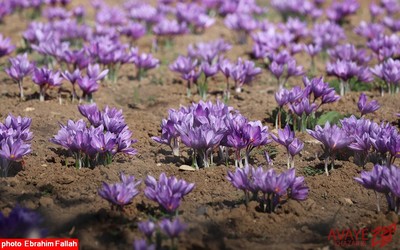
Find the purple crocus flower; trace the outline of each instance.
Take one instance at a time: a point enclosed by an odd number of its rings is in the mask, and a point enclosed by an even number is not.
[[[282,174],[286,175],[285,176],[286,182],[289,183],[288,193],[288,197],[292,199],[301,201],[307,199],[308,195],[309,189],[305,184],[304,181],[304,177],[296,177],[295,173],[296,171],[293,167],[286,172]]]
[[[10,58],[9,61],[11,65],[10,68],[5,69],[6,73],[18,83],[20,91],[20,98],[24,100],[23,85],[23,79],[27,76],[31,74],[33,72],[34,66],[33,64],[29,62],[28,58],[27,53],[26,53],[22,55],[18,55],[14,58]]]
[[[328,54],[329,54],[331,60],[353,61],[357,63],[357,65],[362,65],[366,66],[371,59],[371,56],[367,55],[367,51],[363,49],[356,49],[356,47],[352,44],[346,44],[342,45],[338,45],[333,48],[328,50]]]
[[[389,59],[382,63],[377,65],[373,68],[371,70],[372,73],[377,76],[385,82],[389,93],[393,93],[395,91],[394,88],[398,86],[400,81],[400,60],[394,60],[390,57]]]
[[[245,201],[246,205],[247,205],[249,197],[248,191],[249,187],[249,178],[251,173],[250,171],[250,167],[251,166],[247,165],[243,168],[236,168],[235,173],[228,171],[227,176],[228,181],[236,188],[244,191],[245,197]]]
[[[364,171],[361,172],[361,176],[353,179],[360,184],[365,188],[374,190],[376,197],[376,199],[377,211],[380,212],[380,204],[379,200],[378,193],[382,193],[387,194],[390,190],[390,189],[386,184],[383,178],[384,176],[388,176],[390,171],[389,170],[386,166],[383,166],[376,164],[370,172]]]
[[[379,109],[380,107],[379,103],[375,100],[371,101],[372,102],[367,103],[367,98],[365,94],[363,93],[361,93],[357,104],[358,106],[359,111],[361,112],[361,116],[364,116],[365,114],[372,113]]]
[[[296,155],[300,153],[304,146],[304,143],[297,138],[296,138],[291,142],[288,147],[288,151],[290,155],[292,158]],[[291,164],[291,168],[295,167],[294,166],[294,164]]]
[[[388,203],[389,210],[391,210],[400,214],[400,171],[398,167],[394,165],[390,165],[387,171],[384,171],[384,173],[382,176],[384,185],[388,188],[389,188],[390,192],[389,194],[386,194],[386,196]]]
[[[368,23],[364,21],[361,21],[359,25],[354,29],[354,32],[358,35],[363,37],[367,39],[370,41],[377,38],[384,33],[385,29],[385,28],[382,24],[378,23]]]
[[[271,134],[272,139],[276,141],[278,143],[288,148],[288,147],[293,141],[295,137],[295,135],[294,131],[291,130],[289,125],[286,125],[284,129],[278,129],[278,136],[276,136],[273,134]]]
[[[196,67],[198,62],[197,59],[193,60],[189,57],[185,57],[180,55],[173,63],[168,66],[170,70],[178,73],[181,74],[181,78],[182,78],[187,81],[187,95],[190,96],[191,81],[192,79],[193,73]]]
[[[133,39],[133,40],[137,40],[146,34],[146,28],[143,24],[135,22],[132,22],[123,28],[122,29],[121,33]]]
[[[363,171],[361,172],[361,176],[359,177],[354,178],[356,182],[357,182],[363,186],[368,189],[372,189],[377,192],[383,193],[387,193],[389,191],[388,187],[386,187],[382,181],[382,175],[389,170],[384,166],[383,166],[376,164],[373,168],[371,172]]]
[[[0,58],[6,55],[8,55],[15,50],[15,46],[12,45],[11,42],[10,38],[3,38],[3,36],[4,35],[0,34]]]
[[[147,176],[145,181],[146,187],[144,192],[146,197],[156,202],[165,209],[168,213],[174,213],[178,208],[180,204],[181,199],[186,195],[192,191],[195,185],[194,183],[187,183],[185,180],[179,179],[173,176],[167,177],[165,173],[161,173],[158,182],[155,178],[151,176]]]
[[[102,115],[96,104],[94,103],[95,104],[79,105],[78,108],[79,112],[85,117],[86,117],[93,126],[97,127],[101,125],[103,121]]]
[[[40,88],[40,101],[44,101],[45,99],[46,90],[49,88],[54,87],[58,87],[62,85],[62,81],[63,79],[58,71],[57,72],[53,72],[52,70],[45,68],[35,68],[32,77],[33,82],[39,86]]]
[[[79,78],[80,79],[82,77],[81,73],[79,69],[77,69],[72,73],[66,70],[64,73],[61,73],[64,79],[68,80],[72,85],[73,90],[72,92],[72,96],[73,102],[77,97],[76,91],[75,87],[75,84]]]
[[[331,126],[329,122],[327,122],[323,128],[318,125],[316,126],[314,131],[307,129],[307,132],[313,137],[322,143],[325,155],[325,171],[327,176],[329,175],[328,166],[328,162],[331,158],[331,165],[333,169],[335,157],[337,151],[346,147],[351,143],[353,139],[349,137],[345,131],[341,128],[335,125]]]
[[[106,77],[109,71],[108,69],[101,71],[100,66],[99,64],[93,64],[95,65],[89,64],[87,68],[87,73],[88,77],[95,80],[96,81],[100,81]]]
[[[297,66],[296,61],[295,59],[291,58],[286,59],[280,63],[278,58],[274,58],[277,59],[273,61],[270,65],[269,69],[274,76],[276,77],[278,84],[279,89],[283,88],[283,87],[287,82],[290,77],[295,76],[299,76],[304,74],[304,71],[302,66]]]
[[[344,30],[338,25],[332,22],[326,21],[327,22],[319,23],[315,24],[312,31],[311,30],[311,35],[313,39],[314,44],[321,46],[323,50],[336,46],[340,41],[346,39],[346,36]]]
[[[2,177],[6,177],[8,176],[8,172],[13,162],[20,161],[23,157],[31,152],[31,149],[30,144],[25,143],[22,139],[16,138],[18,139],[14,139],[14,138],[10,136],[3,139],[0,143],[0,157],[1,163],[0,161],[1,171],[2,169],[1,175]]]
[[[226,79],[226,87],[224,93],[224,99],[227,100],[230,98],[230,89],[229,78],[231,77],[231,73],[234,67],[230,60],[220,58],[218,65],[219,70],[222,72]]]
[[[376,2],[371,2],[369,6],[369,10],[371,15],[371,19],[373,20],[378,16],[384,13],[384,9],[380,6],[375,3]]]
[[[140,185],[141,181],[135,181],[135,176],[126,176],[121,172],[120,177],[121,182],[113,184],[108,184],[104,182],[101,189],[99,191],[99,195],[110,203],[113,210],[115,206],[118,210],[123,210],[124,207],[132,202],[133,198],[139,194],[139,190],[136,188]]]
[[[139,54],[133,57],[133,62],[137,68],[137,77],[140,82],[142,75],[143,71],[146,72],[150,69],[152,69],[158,67],[160,63],[160,61],[152,56],[151,54],[141,53],[139,56]]]
[[[188,32],[188,29],[186,23],[182,23],[180,24],[175,20],[171,20],[164,18],[158,23],[153,27],[153,30],[154,34],[160,37],[162,36],[169,37],[180,35],[184,34]]]
[[[153,221],[149,220],[147,221],[145,221],[138,223],[138,227],[141,232],[148,238],[146,239],[151,239],[156,229],[156,225]]]
[[[84,99],[86,96],[91,103],[92,100],[92,93],[96,92],[98,90],[99,86],[96,80],[87,76],[80,78],[77,81],[78,85],[81,89],[83,91],[83,95]]]
[[[156,250],[156,248],[155,244],[147,244],[149,243],[145,240],[147,239],[136,239],[134,242],[133,246],[135,250]]]
[[[361,81],[368,82],[373,80],[371,73],[366,68],[359,66],[356,62],[340,60],[339,59],[332,63],[327,63],[326,72],[327,70],[328,75],[333,75],[340,79],[340,95],[343,96],[346,92],[350,90],[349,81],[351,78],[356,77]]]
[[[40,215],[33,211],[26,208],[21,207],[17,205],[12,210],[7,217],[0,211],[0,238],[42,238],[46,236],[46,232],[40,225],[43,221]]]
[[[290,110],[299,117],[302,117],[303,113],[307,116],[308,116],[314,112],[317,108],[317,104],[315,103],[310,103],[310,100],[307,98],[302,98],[301,101],[293,103],[289,105]]]
[[[276,92],[274,96],[276,101],[278,105],[278,106],[282,108],[284,106],[289,102],[288,97],[289,99],[289,90],[285,88],[281,88]]]
[[[345,18],[350,15],[355,13],[360,7],[360,5],[357,0],[344,0],[340,2],[337,1],[333,2],[331,6],[327,10],[327,15],[329,20],[342,24],[343,23]]]
[[[278,143],[282,145],[286,148],[288,156],[287,167],[289,168],[293,168],[294,166],[294,156],[300,152],[303,149],[304,145],[299,139],[295,138],[295,132],[291,130],[289,125],[286,125],[284,129],[278,129],[278,137],[271,133],[271,137]]]
[[[176,218],[172,220],[168,219],[163,219],[159,224],[160,229],[170,238],[178,238],[179,236],[187,227],[186,225],[180,222],[179,218]]]

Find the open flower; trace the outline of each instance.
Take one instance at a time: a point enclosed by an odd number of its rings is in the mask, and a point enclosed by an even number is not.
[[[367,98],[365,94],[363,93],[361,93],[358,103],[357,103],[359,111],[361,112],[361,116],[364,116],[365,114],[372,113],[379,109],[380,107],[379,103],[375,100],[371,101],[372,102],[367,103]]]
[[[316,126],[314,131],[307,129],[307,132],[313,137],[322,143],[323,148],[324,152],[325,162],[325,169],[326,175],[329,175],[328,168],[328,162],[331,158],[331,164],[333,169],[335,157],[337,151],[346,147],[354,140],[349,137],[343,129],[335,125],[331,126],[329,122],[327,122],[323,128],[318,125]]]
[[[126,176],[121,172],[120,177],[121,183],[110,184],[104,183],[102,187],[99,191],[99,195],[106,200],[111,204],[112,208],[117,207],[117,209],[123,210],[123,207],[131,203],[134,197],[138,195],[140,191],[136,188],[140,185],[141,181],[135,181],[135,176]]]
[[[180,204],[181,199],[186,195],[192,191],[194,187],[194,183],[187,183],[185,180],[179,179],[173,176],[167,177],[165,173],[161,173],[158,182],[155,178],[151,176],[147,176],[146,181],[145,179],[146,188],[144,192],[146,197],[156,202],[165,209],[168,213],[174,213],[178,208]]]
[[[19,206],[15,206],[7,217],[0,212],[0,238],[40,238],[45,237],[46,231],[41,227],[42,219],[40,215],[33,211]]]

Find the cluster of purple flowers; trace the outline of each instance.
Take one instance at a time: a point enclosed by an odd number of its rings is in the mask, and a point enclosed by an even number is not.
[[[390,93],[397,93],[399,89],[400,75],[400,60],[394,60],[390,57],[389,59],[377,65],[373,68],[371,69],[372,73],[385,83],[387,91]],[[381,88],[381,91],[383,91],[383,88]]]
[[[400,147],[400,135],[397,128],[387,123],[378,124],[370,120],[363,118],[357,118],[354,116],[340,120],[340,127],[326,123],[324,127],[316,126],[315,130],[306,130],[310,135],[322,143],[325,161],[325,169],[328,176],[328,167],[329,159],[331,160],[332,168],[334,165],[334,161],[338,151],[347,148],[354,152],[354,160],[356,164],[364,168],[367,162],[369,161],[389,166],[394,163],[394,160],[399,157]]]
[[[322,143],[322,148],[324,153],[323,156],[324,158],[325,172],[328,177],[329,173],[329,168],[328,170],[329,159],[331,162],[331,169],[334,169],[334,162],[336,155],[338,151],[345,148],[354,140],[346,133],[345,129],[341,128],[336,125],[332,125],[327,121],[323,127],[317,125],[314,130],[306,130],[310,135]]]
[[[0,34],[0,58],[10,54],[11,53],[15,50],[15,46],[11,44],[11,42],[10,38],[4,38],[2,34]]]
[[[182,179],[178,179],[174,176],[168,177],[165,173],[161,173],[158,181],[152,176],[147,176],[145,180],[146,187],[144,191],[145,196],[151,200],[157,202],[164,211],[172,215],[176,212],[180,205],[181,200],[194,189],[194,183],[188,183]],[[137,196],[140,192],[138,188],[141,183],[141,179],[136,181],[134,176],[125,175],[120,173],[120,183],[109,184],[104,182],[101,189],[99,189],[99,195],[111,204],[112,208],[116,207],[117,209],[122,211],[124,207],[132,202],[133,198]]]
[[[247,166],[242,169],[238,168],[233,172],[228,171],[228,176],[227,178],[236,189],[244,190],[246,205],[250,197],[260,202],[260,207],[261,211],[272,213],[275,212],[277,207],[285,203],[288,199],[292,199],[301,201],[307,199],[309,190],[304,181],[304,177],[296,177],[294,168],[291,169],[279,174],[272,168],[266,170],[261,167],[255,168],[251,166]],[[251,192],[253,196],[249,196]]]
[[[140,82],[142,75],[148,71],[149,70],[158,67],[160,63],[160,61],[152,56],[152,54],[145,53],[141,53],[139,54],[136,48],[131,48],[132,56],[131,60],[135,65],[137,69],[137,78]]]
[[[96,104],[84,105],[79,106],[80,113],[88,119],[90,123],[89,127],[82,119],[75,122],[71,120],[67,121],[67,125],[60,125],[61,128],[51,141],[67,149],[72,154],[75,159],[75,165],[77,168],[86,167],[94,167],[99,164],[110,164],[117,153],[121,153],[129,155],[135,155],[136,151],[131,145],[137,141],[131,139],[132,133],[126,123],[122,111],[106,106],[103,111],[99,110]]]
[[[5,69],[6,73],[15,81],[17,82],[19,87],[20,93],[20,98],[22,99],[26,98],[24,97],[23,86],[23,82],[24,78],[32,74],[34,68],[34,64],[33,64],[28,60],[28,56],[25,52],[25,54],[16,56],[15,58],[9,58],[9,61],[11,65],[10,67]]]
[[[355,152],[355,162],[360,166],[364,167],[368,161],[377,162],[383,165],[388,165],[393,164],[394,160],[399,157],[400,145],[400,136],[397,128],[387,123],[378,124],[370,120],[363,118],[358,119],[354,116],[341,120],[342,129],[346,132],[347,137],[351,139],[351,143],[347,146]]]
[[[167,177],[165,173],[161,173],[158,181],[152,176],[148,176],[145,180],[146,187],[144,191],[145,196],[150,199],[158,203],[167,213],[174,214],[177,210],[183,197],[185,196],[193,190],[195,185],[194,183],[188,183],[182,179],[177,179],[175,176]]]
[[[362,49],[358,51],[352,44],[347,44],[345,45],[339,45],[332,49],[327,51],[330,57],[333,62],[328,62],[326,68],[327,74],[335,76],[340,80],[340,95],[343,96],[346,92],[350,91],[350,81],[354,78],[361,82],[370,82],[374,79],[370,70],[367,66],[368,63],[371,59],[371,57],[367,55],[366,51]]]
[[[383,166],[376,164],[371,171],[362,171],[360,177],[354,178],[356,182],[357,182],[367,189],[372,189],[375,193],[376,197],[376,201],[377,211],[380,212],[380,201],[379,192],[385,195],[388,206],[389,211],[393,211],[400,215],[400,168],[394,165],[387,166]]]
[[[294,168],[294,156],[300,153],[304,146],[304,144],[302,141],[295,137],[295,132],[290,129],[289,125],[286,125],[284,129],[278,129],[278,137],[271,133],[271,136],[275,142],[276,142],[285,147],[288,155],[287,168]]]
[[[340,2],[338,1],[333,2],[330,7],[326,10],[326,12],[328,19],[337,23],[342,24],[345,20],[346,17],[350,15],[355,14],[356,12],[360,7],[358,0],[344,0]]]
[[[361,116],[363,116],[369,113],[372,113],[379,109],[380,107],[379,103],[375,100],[373,100],[368,103],[367,102],[367,98],[365,94],[363,93],[361,93],[357,104],[358,108],[361,113]]]
[[[283,88],[279,90],[275,93],[275,99],[278,104],[278,112],[276,118],[276,128],[281,128],[281,113],[286,105],[288,108],[288,114],[293,117],[292,121],[293,127],[303,131],[314,124],[315,113],[322,105],[335,102],[340,99],[333,88],[329,87],[329,84],[325,82],[322,77],[310,79],[303,77],[304,89],[298,86],[295,87],[290,90]],[[286,122],[287,124],[290,120],[289,116]]]
[[[41,8],[45,5],[56,6],[54,5],[60,4],[64,7],[70,3],[70,0],[62,0],[58,1],[54,0],[37,0],[33,1],[21,0],[14,0],[12,1],[2,1],[0,4],[0,23],[2,22],[4,17],[18,11],[22,11],[24,10],[31,9],[35,12],[39,12],[40,13]]]
[[[32,79],[35,84],[37,84],[40,88],[40,101],[44,101],[45,99],[45,95],[46,91],[48,88],[59,87],[62,85],[62,81],[63,79],[61,76],[59,71],[55,72],[50,69],[44,68],[35,68],[33,72]]]
[[[0,157],[1,177],[8,177],[8,172],[12,164],[15,162],[21,161],[23,157],[31,152],[31,147],[30,142],[33,138],[33,134],[30,130],[32,119],[25,117],[21,117],[19,116],[15,117],[11,115],[8,115],[3,123],[0,122]]]
[[[280,89],[282,89],[285,85],[290,77],[295,76],[300,76],[304,74],[305,73],[302,66],[297,66],[296,61],[296,60],[291,57],[287,57],[282,60],[278,60],[276,59],[281,57],[278,55],[274,57],[272,57],[272,62],[269,66],[269,68],[270,72],[274,75],[277,80],[279,90]]]
[[[171,240],[171,249],[175,249],[177,248],[176,244],[176,240],[182,232],[184,232],[188,225],[182,223],[179,218],[171,219],[165,218],[160,220],[157,224],[151,220],[143,221],[138,223],[138,227],[141,232],[146,236],[146,239],[138,239],[134,241],[134,249],[137,250],[146,249],[150,250],[161,249],[162,243],[160,240],[160,232]]]
[[[314,20],[322,15],[324,11],[320,7],[321,4],[324,3],[324,0],[312,0],[314,1],[308,0],[305,1],[301,0],[272,0],[271,3],[272,7],[281,13],[283,19],[287,19],[289,16],[293,16],[308,17]]]
[[[255,66],[254,62],[238,58],[237,62],[233,63],[227,59],[225,59],[220,55],[231,49],[231,45],[221,39],[207,43],[198,43],[194,45],[189,45],[187,57],[180,55],[170,66],[171,70],[180,74],[181,78],[187,81],[187,91],[189,97],[191,93],[190,90],[192,83],[197,84],[199,93],[204,100],[206,99],[208,87],[207,80],[211,77],[215,75],[220,71],[225,76],[227,83],[227,87],[224,92],[225,100],[229,99],[230,93],[229,79],[233,79],[235,84],[235,89],[239,94],[244,84],[251,84],[255,77],[261,73],[261,69]],[[200,83],[198,79],[203,73],[205,81]]]
[[[244,158],[245,165],[248,165],[250,153],[254,148],[265,145],[271,142],[269,135],[268,128],[262,125],[260,121],[250,122],[238,112],[218,101],[215,105],[210,101],[206,103],[201,101],[198,104],[194,103],[188,107],[182,107],[178,110],[170,109],[168,118],[163,120],[161,126],[161,137],[151,137],[157,142],[170,146],[175,155],[179,155],[179,141],[192,149],[193,165],[198,169],[197,156],[202,160],[202,166],[207,167],[213,164],[213,150],[219,148],[221,160],[228,160],[228,148],[233,148],[235,152],[235,165],[242,167]]]
[[[108,69],[102,70],[98,64],[93,65],[89,64],[87,67],[85,76],[83,76],[79,68],[75,69],[72,73],[68,70],[62,73],[63,78],[69,81],[72,85],[72,100],[76,100],[77,96],[75,85],[76,83],[82,91],[82,95],[80,100],[85,99],[89,102],[93,102],[93,93],[97,91],[99,87],[98,82],[105,78],[109,71]]]
[[[133,198],[137,196],[140,192],[137,188],[141,183],[141,181],[135,181],[135,176],[127,176],[120,172],[120,182],[118,183],[110,184],[103,182],[102,188],[99,191],[99,195],[104,199],[108,201],[111,205],[112,209],[116,208],[122,211],[124,207],[132,202]]]
[[[26,208],[21,207],[17,205],[12,210],[7,216],[0,212],[0,238],[43,238],[47,235],[46,230],[41,227],[43,221],[40,215],[33,211]]]

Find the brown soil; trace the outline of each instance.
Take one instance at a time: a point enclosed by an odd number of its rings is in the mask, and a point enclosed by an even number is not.
[[[192,99],[186,97],[185,86],[167,69],[167,65],[180,53],[186,53],[186,47],[189,43],[212,40],[221,36],[232,42],[235,37],[219,22],[203,35],[188,35],[176,40],[173,49],[156,53],[156,58],[164,58],[162,66],[151,72],[140,84],[131,78],[135,73],[134,66],[126,65],[122,68],[117,84],[105,83],[94,96],[96,103],[101,107],[107,105],[122,109],[129,127],[134,131],[134,136],[138,141],[135,146],[139,153],[132,158],[121,157],[109,166],[78,170],[66,163],[67,159],[60,148],[48,141],[59,129],[58,122],[66,123],[68,119],[81,119],[76,103],[70,102],[70,86],[65,84],[64,104],[59,105],[55,92],[49,92],[46,102],[38,102],[38,90],[30,80],[25,81],[25,93],[30,97],[25,101],[19,101],[17,85],[10,80],[4,72],[0,72],[0,121],[9,113],[33,118],[32,129],[35,137],[32,142],[33,153],[27,157],[23,168],[12,171],[12,177],[0,179],[0,208],[5,214],[17,203],[36,210],[44,216],[51,237],[79,237],[82,249],[130,249],[135,238],[143,237],[137,229],[137,222],[146,219],[149,208],[155,207],[154,203],[148,201],[143,194],[139,195],[123,214],[111,212],[109,204],[98,196],[97,192],[103,181],[114,182],[118,180],[118,175],[121,171],[143,179],[147,175],[158,176],[162,171],[196,184],[195,190],[185,198],[180,209],[182,218],[189,226],[179,245],[183,249],[338,249],[328,239],[329,230],[373,228],[379,225],[388,225],[399,220],[394,214],[375,213],[374,193],[363,188],[352,180],[362,171],[349,159],[339,159],[336,163],[336,168],[329,177],[322,175],[304,177],[310,189],[309,198],[303,202],[288,202],[275,215],[256,212],[256,204],[251,203],[247,209],[242,202],[242,193],[234,189],[226,179],[226,172],[234,168],[220,165],[194,172],[180,172],[177,167],[191,162],[187,156],[172,158],[168,148],[152,141],[150,137],[158,135],[160,122],[167,114],[168,109],[200,100],[196,94]],[[276,106],[273,94],[276,86],[273,79],[265,69],[253,86],[244,86],[244,92],[234,97],[229,104],[251,120],[260,120],[271,128],[270,114]],[[300,138],[307,142],[300,157],[295,160],[297,173],[302,174],[305,167],[321,167],[319,147],[309,135],[299,133]],[[380,102],[382,108],[367,118],[397,122],[395,114],[400,108],[397,95],[380,97],[377,90],[367,94]],[[4,36],[12,36],[14,43],[19,43],[18,31],[22,31],[28,22],[16,15],[7,18],[1,28]],[[356,103],[359,93],[350,93],[336,104],[326,106],[326,110],[337,110],[343,113],[357,113]],[[224,82],[223,77],[219,75],[212,80],[210,100],[221,98]],[[241,46],[236,45],[228,55],[232,60],[251,51],[249,44]],[[285,169],[286,156],[281,147],[277,146],[278,152],[273,166],[278,169]],[[253,165],[264,164],[262,153],[264,148],[253,152]],[[147,36],[139,41],[141,51],[149,51],[151,38]],[[400,230],[397,230],[388,249],[394,249],[400,245]],[[291,80],[291,84],[301,84],[301,78]],[[306,55],[301,55],[300,61],[308,62]],[[323,69],[322,60],[319,68]],[[4,57],[1,63],[7,62]]]

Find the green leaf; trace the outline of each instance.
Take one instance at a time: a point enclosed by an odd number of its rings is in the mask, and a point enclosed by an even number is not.
[[[317,125],[323,125],[328,121],[331,125],[336,124],[338,124],[340,119],[342,119],[346,116],[338,112],[334,111],[330,111],[323,114],[319,117],[317,121]]]
[[[340,91],[340,81],[337,79],[332,80],[330,83],[329,81],[329,86],[335,89],[336,93],[339,93]]]
[[[309,166],[306,166],[303,170],[303,175],[308,176],[312,176],[321,175],[325,172],[323,171],[325,170],[317,168]]]
[[[373,84],[361,82],[356,79],[358,78],[352,78],[350,81],[350,85],[351,91],[361,92],[364,91],[371,91],[373,86],[371,85]]]

